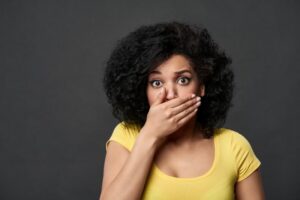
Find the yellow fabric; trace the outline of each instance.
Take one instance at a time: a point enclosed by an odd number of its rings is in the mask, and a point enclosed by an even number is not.
[[[246,178],[259,167],[261,163],[255,155],[249,143],[245,137],[238,133],[232,130],[224,128],[220,128],[215,130],[213,138],[215,149],[215,156],[212,166],[208,172],[200,176],[191,178],[179,178],[167,175],[163,172],[154,164],[153,164],[148,178],[145,187],[142,199],[145,200],[196,200],[230,200],[234,199],[234,184]],[[124,123],[120,123],[115,128],[110,138],[106,143],[106,151],[110,141],[116,141],[130,151],[133,147],[139,132],[137,128],[132,127],[125,128]]]

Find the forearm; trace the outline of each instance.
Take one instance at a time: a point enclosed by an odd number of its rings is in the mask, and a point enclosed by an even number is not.
[[[131,200],[140,199],[143,191],[144,187],[153,159],[155,152],[159,145],[157,140],[154,138],[146,138],[140,133],[132,150],[129,156],[124,165],[118,174],[114,179],[111,184],[104,188],[100,198],[100,200],[116,200],[114,199],[123,200]]]

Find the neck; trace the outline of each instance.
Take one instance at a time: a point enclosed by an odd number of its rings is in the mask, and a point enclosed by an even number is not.
[[[197,125],[196,120],[196,118],[191,119],[191,120],[178,130],[170,135],[169,135],[167,140],[171,143],[178,145],[190,144],[190,143],[204,139],[204,136]]]

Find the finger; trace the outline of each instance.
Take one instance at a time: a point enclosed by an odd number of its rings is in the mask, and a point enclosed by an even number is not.
[[[180,97],[170,100],[166,102],[165,103],[167,107],[173,108],[178,106],[182,104],[191,99],[195,98],[197,96],[194,94],[192,94],[184,97]]]
[[[194,112],[194,111],[198,109],[198,108],[201,104],[200,100],[199,102],[198,102],[192,106],[191,106],[188,108],[179,113],[175,116],[174,116],[176,119],[176,121],[179,121],[183,119],[188,116],[189,116],[189,114]]]
[[[180,119],[177,123],[180,128],[182,126],[186,123],[197,113],[198,109],[195,109],[193,110],[188,114],[184,117]]]
[[[201,102],[201,97],[195,97],[197,98],[193,98],[178,106],[174,108],[172,108],[172,112],[171,110],[172,115],[176,115],[184,111],[187,111],[187,109],[196,105],[200,102]],[[198,107],[197,105],[196,109]]]
[[[153,104],[154,105],[158,105],[162,103],[164,101],[165,97],[166,94],[165,89],[166,88],[162,87],[156,98],[156,99]]]

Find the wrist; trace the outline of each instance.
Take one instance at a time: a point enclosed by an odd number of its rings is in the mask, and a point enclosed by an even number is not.
[[[148,131],[148,130],[142,128],[137,139],[137,143],[138,142],[144,143],[142,144],[144,145],[151,148],[156,148],[154,149],[158,148],[163,142],[165,140],[162,138],[160,138],[153,134],[153,131],[149,132]]]

